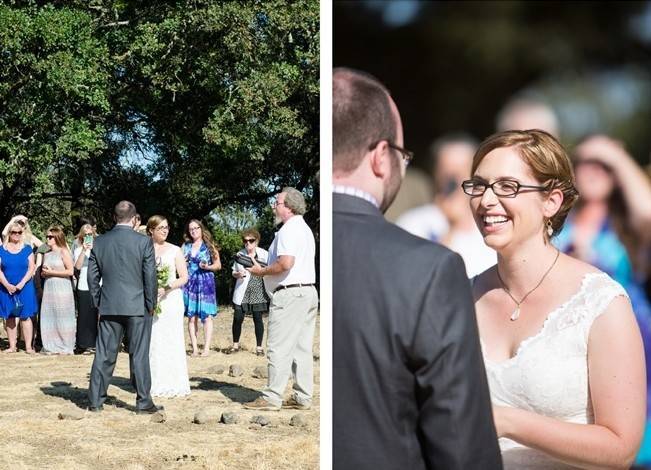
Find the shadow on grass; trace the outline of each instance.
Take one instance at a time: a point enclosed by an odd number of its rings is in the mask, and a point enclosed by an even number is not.
[[[213,380],[205,377],[191,377],[189,381],[199,383],[195,385],[191,385],[191,389],[196,390],[200,390],[213,391],[218,390],[231,401],[239,403],[245,403],[251,401],[261,395],[259,391],[231,383]]]
[[[44,386],[39,389],[46,395],[64,399],[69,401],[76,405],[78,408],[87,409],[89,405],[88,394],[88,389],[72,386],[70,382],[57,381],[51,382],[50,386]],[[105,402],[106,405],[111,405],[120,408],[124,408],[130,411],[134,411],[136,410],[135,406],[128,405],[127,403],[112,396],[108,396]]]

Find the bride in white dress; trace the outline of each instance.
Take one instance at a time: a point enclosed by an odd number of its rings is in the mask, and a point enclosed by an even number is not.
[[[470,197],[470,206],[486,244],[498,252],[498,264],[475,278],[473,285],[478,324],[498,435],[505,469],[630,468],[642,439],[645,417],[646,390],[644,356],[640,333],[628,298],[623,288],[606,274],[587,264],[559,253],[550,240],[560,229],[569,210],[577,198],[570,161],[561,145],[550,135],[540,130],[505,132],[491,136],[482,143],[475,156],[470,180],[463,182],[463,189]]]
[[[149,357],[151,374],[151,395],[155,397],[174,397],[190,395],[190,391],[184,335],[184,308],[182,286],[186,284],[188,279],[187,267],[180,248],[166,241],[169,231],[169,226],[167,221],[164,217],[156,215],[149,218],[147,225],[147,232],[152,238],[154,243],[156,260],[159,266],[167,266],[169,270],[167,286],[158,290],[160,313],[154,316],[152,328]]]

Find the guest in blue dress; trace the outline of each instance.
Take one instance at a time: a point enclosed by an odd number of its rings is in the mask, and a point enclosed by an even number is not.
[[[199,352],[197,343],[198,319],[203,323],[204,331],[204,346],[200,356],[208,356],[210,349],[213,326],[212,318],[216,316],[218,311],[216,293],[215,272],[221,269],[221,265],[219,253],[210,233],[200,221],[193,219],[186,225],[183,248],[183,252],[188,268],[189,279],[184,288],[185,315],[189,317],[188,330],[192,346],[192,356],[198,356]]]
[[[18,323],[22,324],[22,331],[25,342],[26,353],[34,354],[33,343],[33,325],[32,320],[38,309],[36,294],[32,278],[35,270],[34,258],[31,245],[24,243],[25,235],[24,224],[14,223],[9,226],[7,234],[3,244],[0,248],[0,316],[6,320],[6,329],[10,347],[5,352],[17,352]]]
[[[555,240],[555,245],[562,251],[588,262],[606,273],[623,286],[629,296],[641,333],[644,345],[647,370],[651,372],[651,304],[644,288],[644,273],[648,267],[643,264],[649,260],[650,248],[644,242],[651,231],[651,182],[641,169],[620,143],[604,135],[592,135],[581,141],[575,148],[574,157],[576,185],[580,195],[579,202],[568,217],[563,229]],[[647,423],[644,438],[635,464],[646,467],[651,465],[651,399],[647,399]],[[651,373],[647,373],[647,396],[651,398]]]

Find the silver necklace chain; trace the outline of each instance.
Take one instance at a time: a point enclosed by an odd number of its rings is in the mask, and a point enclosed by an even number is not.
[[[519,301],[514,297],[506,286],[500,275],[498,266],[497,271],[498,278],[502,286],[502,288],[509,296],[513,300],[517,307],[510,317],[511,321],[514,321],[518,319],[520,314],[520,307],[521,305],[531,293],[532,293],[539,287],[555,265],[558,259],[560,254],[559,249],[557,252],[556,257],[551,265],[543,275],[538,283],[529,291],[524,295],[520,301]]]

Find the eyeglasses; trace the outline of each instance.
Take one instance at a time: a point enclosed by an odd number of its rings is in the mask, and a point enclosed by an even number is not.
[[[404,148],[398,146],[394,144],[390,141],[386,139],[382,139],[375,142],[369,146],[369,150],[373,150],[381,141],[386,141],[389,147],[399,152],[401,155],[406,165],[408,165],[413,160],[414,156],[414,152],[408,150]]]
[[[461,186],[466,194],[472,196],[482,196],[489,187],[496,196],[505,197],[515,197],[524,188],[534,191],[548,191],[550,188],[550,184],[543,186],[526,185],[522,184],[517,181],[508,179],[502,179],[489,184],[485,182],[474,180],[467,180],[462,182]]]
[[[169,226],[160,226],[156,228],[155,231],[161,232],[163,231],[167,231],[169,230]]]
[[[21,235],[24,233],[21,231],[10,231],[10,234],[15,235]]]
[[[256,242],[258,240],[254,239],[243,239],[244,244],[245,243],[249,243],[252,244]]]
[[[199,227],[190,227],[189,230],[191,232],[193,232],[202,229]]]
[[[284,204],[286,203],[282,202],[273,201],[271,204],[272,207],[278,207],[276,206],[286,205]]]
[[[56,237],[53,235],[47,235],[46,238],[46,239],[50,240],[48,239],[53,239]]]

